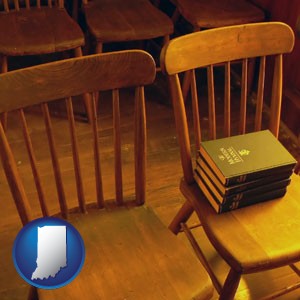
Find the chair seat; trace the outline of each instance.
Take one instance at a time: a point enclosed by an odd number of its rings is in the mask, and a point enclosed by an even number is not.
[[[116,0],[112,1],[108,0],[97,0],[88,2],[88,4],[84,6],[84,10],[88,26],[91,33],[96,38],[98,42],[113,42],[130,41],[151,39],[171,34],[173,31],[173,23],[167,16],[156,8],[147,0],[140,0],[136,1],[132,0]]]
[[[225,26],[242,24],[246,23],[259,22],[265,20],[264,12],[252,4],[245,0],[241,0],[237,1],[233,0],[227,0],[223,1],[217,0],[177,0],[177,3],[179,10],[183,17],[195,26],[201,28],[215,28]]]
[[[86,249],[86,259],[81,271],[74,281],[65,287],[53,290],[38,290],[39,299],[150,299],[208,299],[212,296],[213,288],[206,272],[191,250],[187,247],[162,224],[150,208],[143,206],[128,209],[121,206],[113,211],[92,209],[88,214],[70,214],[70,221],[82,235]]]
[[[223,249],[220,253],[224,259],[238,271],[242,271],[246,273],[277,267],[290,264],[300,260],[300,182],[300,177],[293,174],[291,183],[288,187],[286,195],[284,197],[257,204],[222,214],[217,214],[205,198],[196,184],[188,185],[182,180],[180,189],[187,198],[191,197],[204,229],[212,244],[218,249]]]
[[[20,9],[20,11],[14,11],[7,13],[3,11],[0,15],[0,27],[5,29],[0,32],[0,53],[9,56],[17,56],[52,53],[76,48],[84,45],[84,36],[78,24],[67,14],[66,10],[57,8],[41,7],[43,8]]]

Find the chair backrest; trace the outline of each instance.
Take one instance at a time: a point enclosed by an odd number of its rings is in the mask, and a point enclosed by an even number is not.
[[[54,0],[56,1],[50,0],[32,0],[4,0],[1,3],[2,9],[0,10],[7,12],[14,11],[18,11],[22,8],[31,9],[29,8],[35,7],[39,8],[42,6],[64,8],[64,1],[62,0]]]
[[[272,93],[270,103],[269,129],[278,137],[280,118],[282,94],[282,54],[292,51],[294,43],[294,34],[290,27],[284,23],[275,22],[248,24],[218,28],[190,34],[172,40],[164,48],[161,55],[161,67],[169,76],[176,124],[181,154],[181,158],[185,180],[189,183],[193,182],[193,173],[191,155],[190,138],[188,130],[188,122],[178,73],[189,71],[191,75],[191,89],[195,146],[198,150],[205,131],[202,126],[208,123],[208,135],[210,139],[215,139],[220,132],[217,128],[217,107],[214,84],[214,65],[220,64],[224,67],[225,81],[224,93],[223,120],[224,136],[229,136],[237,133],[242,134],[246,132],[247,118],[247,76],[249,59],[260,57],[256,107],[254,126],[251,130],[247,128],[248,131],[261,130],[264,101],[264,92],[266,56],[273,56],[273,74]],[[207,66],[208,101],[207,105],[208,115],[208,122],[200,122],[199,111],[202,116],[205,105],[202,100],[199,104],[196,82],[195,69]],[[232,103],[231,90],[231,82],[230,78],[232,62],[237,60],[242,60],[241,93],[240,104]],[[231,111],[239,105],[238,130],[234,131],[232,124],[237,120],[232,120]]]
[[[117,204],[123,204],[122,163],[122,157],[121,152],[132,149],[134,160],[132,171],[126,175],[136,184],[129,192],[135,193],[136,204],[144,204],[145,196],[145,181],[146,133],[144,91],[143,86],[152,83],[155,77],[155,64],[153,58],[144,51],[132,50],[76,58],[45,64],[6,73],[0,75],[0,113],[4,112],[15,111],[20,118],[21,135],[16,134],[16,121],[10,129],[15,133],[5,132],[0,122],[0,153],[4,170],[19,214],[23,224],[27,223],[33,216],[23,182],[28,182],[31,170],[33,180],[28,192],[33,197],[32,189],[36,188],[42,213],[45,217],[52,213],[46,198],[51,202],[54,196],[53,190],[57,189],[57,197],[60,203],[56,205],[63,217],[67,217],[70,203],[69,196],[67,203],[66,190],[69,194],[69,187],[72,183],[78,199],[78,206],[82,212],[86,211],[85,190],[95,190],[94,196],[88,196],[94,200],[97,199],[98,207],[103,207],[104,203],[100,159],[101,151],[102,162],[107,166],[106,176],[114,173],[116,200]],[[113,142],[108,149],[113,151],[103,153],[99,141],[99,132],[96,109],[96,91],[105,91],[112,90],[112,128]],[[134,148],[128,143],[121,148],[121,127],[119,97],[119,88],[135,87],[135,91],[126,96],[126,101],[130,101],[129,96],[134,96],[134,113],[133,130]],[[90,124],[75,124],[71,97],[85,93],[92,93],[92,108],[93,118]],[[56,99],[65,99],[68,120],[64,118],[54,125],[54,119],[50,117],[48,103]],[[28,115],[34,115],[41,123],[44,119],[45,126],[35,122],[31,128],[27,123]],[[16,143],[16,136],[22,136],[23,147],[17,140],[18,156],[14,158],[12,145]],[[53,188],[47,188],[50,184],[49,169],[53,166]],[[76,129],[80,126],[84,126],[82,135],[76,138]],[[91,182],[94,172],[96,190]],[[108,107],[101,96],[101,106]],[[23,149],[28,151],[28,155],[23,156]],[[25,117],[25,110],[28,106],[33,109],[26,109],[27,121]],[[40,107],[37,115],[35,105]],[[125,159],[131,161],[126,152]],[[48,152],[50,158],[45,158]],[[17,165],[22,160],[22,166]],[[40,174],[41,168],[45,174]],[[20,174],[20,167],[24,168]]]

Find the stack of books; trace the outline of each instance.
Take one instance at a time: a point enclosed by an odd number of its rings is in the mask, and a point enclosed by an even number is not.
[[[296,164],[296,160],[273,135],[269,130],[265,130],[257,132],[225,138],[203,142],[201,145],[196,163],[195,176],[195,180],[205,196],[217,213],[225,212],[264,201],[279,198],[285,194],[290,181],[290,177]]]

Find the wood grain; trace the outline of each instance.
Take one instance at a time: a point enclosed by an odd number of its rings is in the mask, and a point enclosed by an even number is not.
[[[0,53],[9,56],[18,56],[39,54],[52,53],[76,48],[84,45],[84,36],[78,24],[70,17],[65,9],[53,8],[43,6],[42,8],[33,7],[29,9],[24,8],[20,8],[20,11],[11,11],[8,13],[1,12],[0,24],[0,28],[6,28],[6,30],[0,30]]]
[[[111,42],[134,41],[151,39],[157,37],[163,37],[172,33],[173,31],[173,25],[170,18],[146,0],[138,0],[140,1],[128,0],[125,1],[121,0],[114,1],[104,0],[99,0],[97,1],[85,1],[83,8],[89,29],[92,35],[96,38],[97,42],[104,43]]]
[[[85,295],[93,299],[122,299],[126,298],[137,299],[162,299],[166,300],[173,299],[210,299],[212,295],[211,284],[200,263],[185,245],[169,232],[158,219],[151,209],[142,206],[131,210],[124,208],[119,208],[113,212],[114,218],[108,211],[90,210],[88,215],[70,215],[70,221],[80,232],[85,242],[86,252],[86,260],[82,270],[76,279],[65,287],[54,290],[38,290],[40,300],[64,298],[81,299]]]
[[[162,52],[161,61],[162,69],[166,71],[170,75],[182,72],[191,69],[207,66],[214,63],[221,63],[238,59],[269,55],[274,54],[287,53],[292,51],[294,43],[294,36],[293,32],[289,26],[283,23],[275,22],[269,23],[260,23],[235,26],[229,26],[225,28],[220,28],[194,33],[173,39],[169,44],[170,46]],[[201,56],[198,52],[194,52],[194,49],[201,49]],[[173,61],[177,61],[176,65]]]
[[[12,110],[38,103],[41,101],[48,101],[82,94],[86,91],[91,92],[132,86],[149,84],[154,80],[155,74],[155,68],[152,69],[153,59],[150,55],[138,50],[133,50],[126,52],[116,52],[112,54],[95,55],[88,57],[75,58],[67,61],[59,61],[41,66],[36,66],[21,70],[12,71],[7,74],[0,75],[0,99],[10,99],[10,101],[4,101],[1,104],[0,112]],[[9,96],[12,90],[15,90],[14,99]],[[57,88],[49,88],[49,83]],[[124,61],[128,61],[128,63],[124,64]],[[107,77],[107,81],[102,79]],[[18,85],[18,89],[14,88]]]
[[[300,221],[298,217],[300,213],[300,208],[298,200],[300,195],[299,187],[300,181],[300,176],[293,175],[291,184],[288,188],[288,192],[284,197],[233,211],[228,213],[217,215],[202,194],[195,184],[190,186],[181,181],[181,189],[183,194],[191,200],[200,219],[206,233],[223,258],[239,272],[248,273],[256,272],[291,264],[299,260],[300,254],[300,250],[298,246]],[[230,233],[231,238],[228,244],[228,236],[225,232]]]

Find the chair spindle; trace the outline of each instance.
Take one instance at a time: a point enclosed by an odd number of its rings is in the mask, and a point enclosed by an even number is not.
[[[215,103],[215,99],[214,82],[213,65],[209,65],[207,68],[208,80],[208,107],[209,127],[209,135],[210,139],[216,139],[216,122]]]
[[[14,0],[14,6],[16,11],[19,11],[20,10],[19,1],[20,0]]]
[[[144,92],[144,87],[137,87],[135,90],[135,138],[134,143],[135,165],[135,183],[136,203],[141,206],[145,201],[146,185],[146,114]]]
[[[8,0],[3,0],[3,4],[5,12],[9,12],[10,11],[9,4]]]
[[[272,133],[273,133],[277,138],[279,133],[280,115],[281,110],[282,94],[282,54],[280,54],[275,57],[274,74],[272,86],[271,110],[270,126],[269,127]]]
[[[262,56],[260,59],[259,76],[258,82],[257,99],[256,107],[255,120],[255,131],[257,131],[261,130],[262,120],[263,104],[264,88],[265,76],[265,72],[266,56]]]
[[[115,185],[116,197],[116,201],[119,205],[123,203],[122,174],[122,165],[121,150],[120,119],[119,95],[119,90],[114,90],[112,91],[113,95],[113,127],[114,133],[113,131],[114,140],[115,162]]]
[[[97,204],[99,208],[103,208],[104,206],[104,202],[103,187],[101,170],[100,159],[99,143],[98,138],[98,126],[97,122],[96,103],[96,93],[92,93],[91,105],[92,115],[91,122],[93,134],[93,141],[95,170],[96,190],[97,200]]]
[[[23,109],[19,109],[19,115],[21,122],[24,139],[27,150],[34,180],[37,192],[40,205],[42,213],[44,217],[49,216],[49,210],[46,203],[46,199],[44,190],[42,186],[41,178],[37,167],[37,162],[33,147],[28,128],[28,126]]]
[[[230,62],[226,62],[225,67],[225,79],[224,98],[224,133],[225,137],[229,137],[231,134],[231,100],[230,102],[231,96],[231,84],[230,71],[231,67]]]
[[[68,218],[68,209],[64,190],[63,186],[62,177],[61,171],[58,159],[57,151],[54,137],[53,132],[52,124],[49,111],[48,106],[45,102],[41,106],[44,118],[44,121],[48,140],[52,163],[54,174],[57,191],[58,197],[61,213],[64,218]]]
[[[248,63],[248,59],[246,58],[247,59],[243,59],[242,66],[242,75],[241,94],[240,113],[240,122],[239,133],[241,134],[245,134],[246,130],[246,121],[247,101],[247,83]]]
[[[2,163],[4,171],[5,171],[9,186],[15,202],[22,224],[24,225],[32,220],[32,215],[31,210],[22,182],[20,175],[18,171],[16,162],[11,151],[11,149],[7,140],[7,139],[2,125],[0,121],[0,154],[2,159]]]
[[[83,185],[81,169],[79,155],[78,145],[78,141],[76,136],[76,132],[74,115],[72,102],[72,98],[68,97],[65,101],[66,101],[66,105],[69,124],[70,136],[71,138],[72,152],[74,168],[75,177],[76,183],[76,187],[78,199],[79,209],[80,207],[81,212],[85,213],[87,211],[86,208]]]
[[[180,153],[182,166],[185,180],[190,184],[194,182],[193,171],[191,158],[191,154],[190,147],[191,149],[190,141],[188,133],[187,120],[186,122],[187,117],[186,114],[184,101],[183,94],[180,87],[180,82],[178,74],[168,76],[169,80],[172,97],[173,103],[172,101],[173,107],[180,107],[180,109],[174,109],[175,115],[175,121],[184,124],[180,131],[178,131],[178,138],[179,142],[182,146],[180,149]],[[177,100],[174,99],[179,99]]]
[[[31,5],[30,4],[30,0],[25,0],[25,5],[26,9],[30,9]]]
[[[64,1],[62,0],[58,0],[58,7],[61,9],[65,8],[64,7]],[[76,1],[75,2],[74,0],[73,5],[75,5]]]
[[[195,141],[196,150],[197,152],[200,148],[201,138],[201,127],[200,123],[199,110],[198,97],[196,79],[195,70],[192,70],[192,72],[191,77],[192,75],[191,82],[191,93],[193,112],[193,123],[194,127]]]

